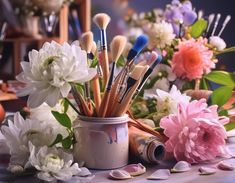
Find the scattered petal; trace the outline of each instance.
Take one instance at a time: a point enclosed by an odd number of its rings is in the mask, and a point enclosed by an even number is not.
[[[24,170],[24,168],[20,165],[9,165],[8,169],[11,173],[15,174],[19,174],[23,172]]]
[[[145,173],[146,172],[146,168],[140,163],[136,164],[132,164],[128,165],[122,169],[124,170],[130,174],[132,176],[137,176]]]
[[[199,168],[200,175],[210,175],[216,173],[216,169],[214,167],[210,167],[202,166]]]
[[[112,171],[108,174],[113,178],[119,180],[129,179],[132,178],[130,174],[128,172],[124,170],[110,170]]]
[[[170,170],[168,169],[160,169],[156,171],[148,177],[147,178],[147,179],[154,180],[165,180],[169,178],[170,176]]]
[[[219,163],[217,166],[218,169],[228,171],[233,171],[234,170],[234,166],[228,163],[222,161],[220,162]]]
[[[77,174],[76,175],[81,177],[85,177],[90,176],[92,175],[90,171],[85,167],[81,167],[80,169],[81,171]]]
[[[172,167],[171,172],[176,173],[189,171],[191,168],[191,164],[187,163],[189,162],[184,161],[181,161],[177,162],[173,168]]]

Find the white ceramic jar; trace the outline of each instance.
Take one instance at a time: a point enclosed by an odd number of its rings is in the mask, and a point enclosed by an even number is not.
[[[78,121],[78,125],[74,126],[74,130],[76,142],[74,146],[74,154],[75,160],[80,161],[78,162],[84,161],[87,168],[96,169],[113,169],[122,167],[128,164],[129,141],[128,134],[128,117],[129,116],[125,115],[121,117],[105,118],[97,118],[93,117],[79,116]]]

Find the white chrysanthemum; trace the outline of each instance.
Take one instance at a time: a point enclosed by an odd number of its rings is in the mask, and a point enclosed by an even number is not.
[[[44,103],[38,107],[33,109],[30,109],[30,119],[35,119],[43,122],[51,126],[52,127],[54,132],[58,134],[60,134],[64,137],[66,137],[68,136],[68,132],[66,127],[62,126],[55,118],[52,114],[51,111],[57,111],[61,113],[63,113],[64,107],[62,103],[60,102],[59,101],[52,109],[48,104]],[[69,105],[67,112],[67,113],[72,123],[77,118],[77,114]]]
[[[157,99],[157,109],[158,113],[164,114],[166,115],[173,114],[177,112],[177,107],[179,103],[189,103],[189,102],[191,99],[191,97],[190,97],[185,94],[181,94],[181,93],[177,88],[174,84],[169,92],[168,92],[161,90],[157,89],[156,92],[157,95],[152,94],[152,95],[148,97],[153,97]]]
[[[32,166],[36,168],[39,172],[37,175],[39,179],[41,179],[47,181],[53,181],[58,180],[67,181],[71,179],[73,175],[84,175],[85,172],[87,176],[92,174],[86,169],[80,169],[77,163],[72,164],[73,162],[73,157],[72,155],[65,152],[61,149],[52,148],[48,148],[47,146],[40,147],[38,148],[33,145],[29,143],[30,150],[30,154],[29,161],[27,165],[28,166]]]
[[[148,44],[149,49],[157,48],[162,49],[166,47],[167,45],[171,45],[172,42],[175,37],[174,31],[172,26],[171,24],[164,21],[160,23],[155,23],[150,26],[147,32],[147,33],[149,36],[149,46]]]
[[[61,45],[53,41],[50,43],[46,42],[43,46],[39,51],[33,50],[29,53],[29,62],[21,62],[23,72],[17,76],[17,79],[22,82],[28,84],[25,88],[18,93],[18,96],[22,96],[29,95],[28,103],[29,107],[34,108],[40,106],[44,102],[51,106],[55,106],[59,99],[67,96],[71,88],[70,82],[80,83],[81,82],[85,82],[90,80],[94,77],[96,73],[96,69],[88,67],[87,62],[87,57],[85,51],[81,50],[80,46],[76,43],[69,45],[67,42]]]
[[[221,51],[225,49],[226,47],[226,43],[225,42],[221,37],[217,36],[211,36],[209,39],[209,44],[210,44],[214,47],[219,51]]]
[[[51,127],[37,120],[32,120],[28,119],[24,120],[20,114],[21,113],[16,113],[14,116],[14,123],[11,121],[8,122],[9,126],[3,126],[1,127],[2,133],[5,138],[5,142],[9,148],[11,157],[9,166],[11,167],[14,165],[19,165],[23,167],[28,160],[29,154],[29,150],[28,143],[30,142],[36,146],[50,145],[56,137]]]

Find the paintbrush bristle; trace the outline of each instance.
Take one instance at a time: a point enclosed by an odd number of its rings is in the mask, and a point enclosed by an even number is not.
[[[93,41],[92,45],[91,54],[92,52],[95,56],[97,50],[97,46],[95,41]]]
[[[132,71],[129,76],[130,77],[136,80],[139,80],[144,73],[146,72],[149,67],[148,65],[144,66],[137,65],[135,66],[134,67]]]
[[[127,41],[126,37],[118,35],[119,36],[115,36],[112,41],[110,45],[111,53],[112,57],[112,61],[116,61],[115,62],[118,60],[122,53],[125,47]]]
[[[81,37],[81,41],[84,49],[87,53],[91,53],[92,48],[93,44],[93,33],[90,31],[83,33]]]
[[[98,13],[100,14],[96,14],[93,18],[93,22],[101,29],[106,29],[106,28],[109,23],[111,19],[110,16],[104,13]]]

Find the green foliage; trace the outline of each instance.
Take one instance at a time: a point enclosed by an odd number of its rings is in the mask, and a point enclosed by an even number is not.
[[[206,78],[206,79],[215,83],[227,86],[235,86],[235,75],[234,73],[230,73],[223,71],[213,71],[203,77]]]
[[[63,102],[64,109],[64,113],[67,113],[69,106],[69,104],[68,100],[64,99],[63,98],[62,104]]]
[[[223,86],[213,91],[211,98],[212,102],[212,104],[216,104],[220,107],[224,105],[229,99],[232,95],[232,92],[235,86],[235,75],[234,73],[230,73],[223,71],[213,71],[208,74],[204,76],[205,81],[203,82],[206,82],[206,80],[216,83]]]
[[[213,52],[217,55],[218,55],[231,52],[235,52],[235,46],[229,48],[225,48],[224,50],[218,51]]]
[[[63,126],[68,128],[71,129],[72,125],[71,121],[69,117],[66,113],[60,113],[56,111],[51,111],[56,120]]]
[[[229,99],[230,97],[231,99],[233,88],[235,87],[231,86],[223,86],[213,91],[211,98],[212,100],[212,104],[216,104],[220,107],[224,105]]]
[[[57,144],[61,142],[63,140],[63,136],[61,134],[57,134],[56,138],[50,146],[51,147],[52,147]]]
[[[98,62],[98,60],[96,56],[92,61],[90,66],[91,68],[95,68],[97,66]]]
[[[70,148],[72,144],[72,140],[71,136],[67,136],[66,138],[62,140],[62,144],[63,148],[68,149]]]
[[[218,112],[219,116],[228,116],[228,111],[226,110],[222,110]]]
[[[206,20],[202,19],[200,19],[194,23],[191,28],[190,34],[193,38],[197,38],[201,36],[202,36],[202,35],[206,29],[207,28],[207,24],[208,24]]]
[[[227,132],[228,131],[229,131],[235,128],[235,122],[231,122],[225,125],[224,126]]]
[[[206,90],[210,90],[209,89],[208,83],[204,77],[201,79],[200,89],[201,88]]]

